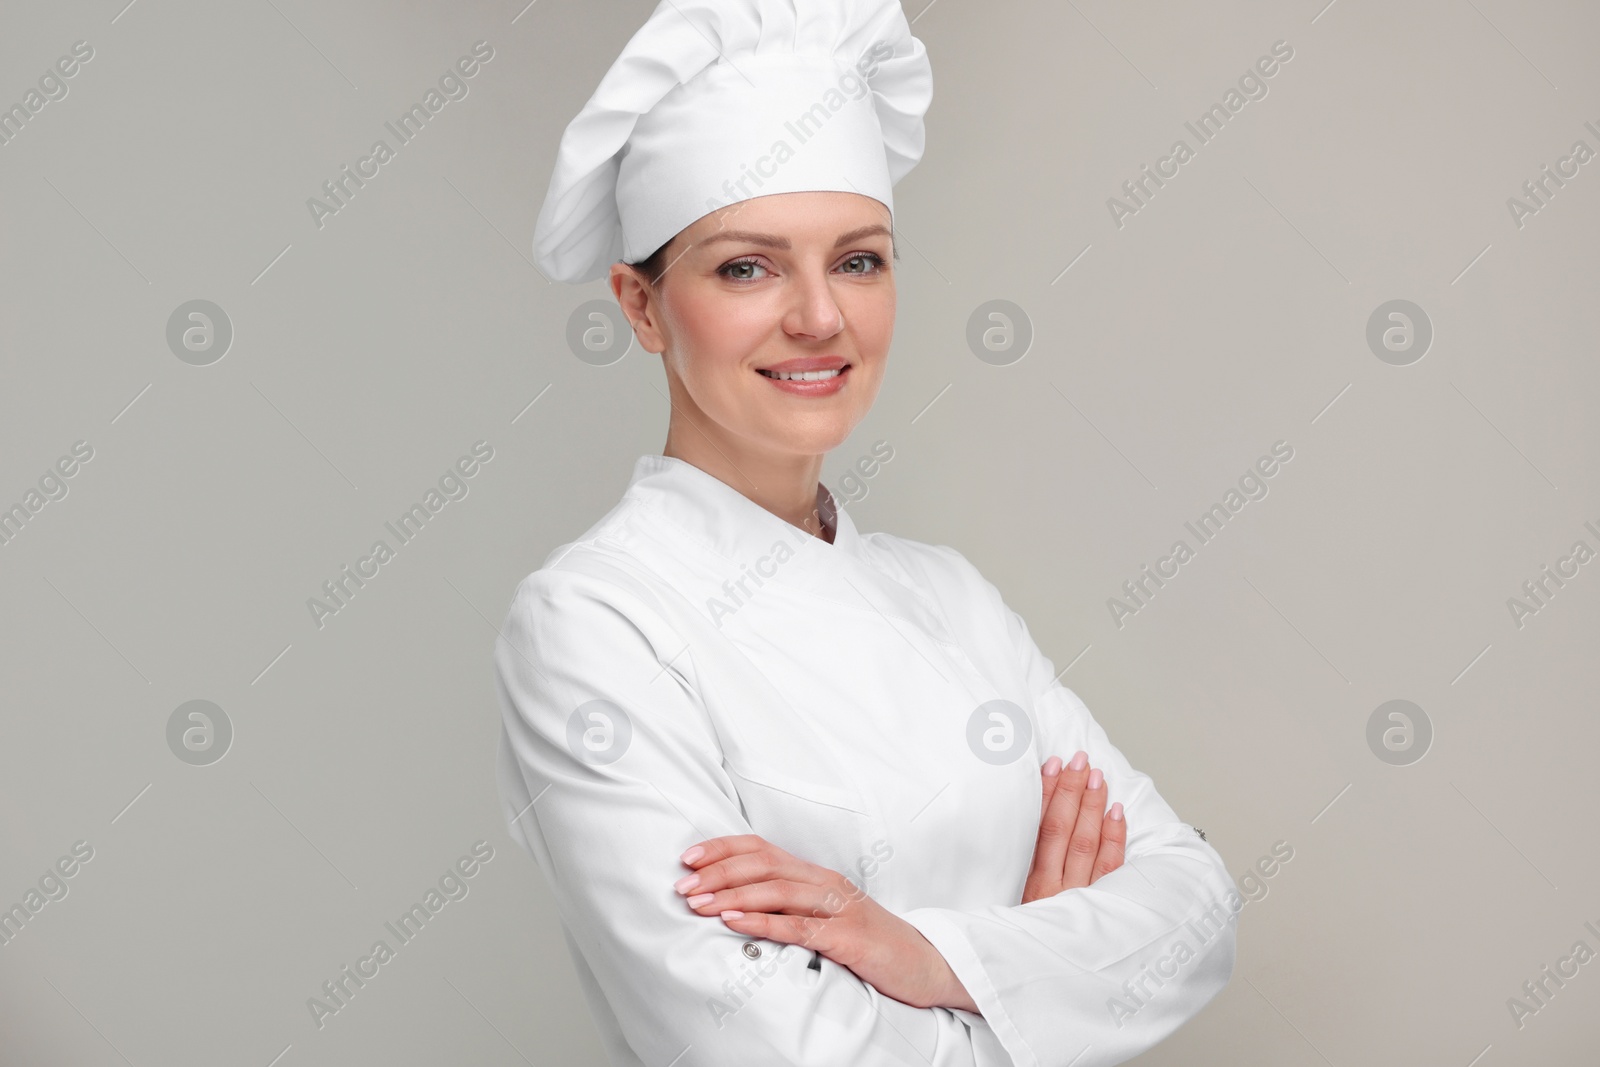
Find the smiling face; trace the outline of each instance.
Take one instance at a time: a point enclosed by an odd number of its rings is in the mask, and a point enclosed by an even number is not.
[[[763,196],[743,201],[701,218],[672,239],[661,260],[663,273],[652,287],[639,272],[623,264],[613,265],[610,282],[644,349],[662,354],[673,405],[669,444],[679,452],[710,447],[737,467],[743,457],[756,466],[819,458],[843,442],[870,409],[882,381],[893,328],[896,302],[890,211],[877,200],[850,192],[802,192]],[[789,373],[811,380],[782,380]]]

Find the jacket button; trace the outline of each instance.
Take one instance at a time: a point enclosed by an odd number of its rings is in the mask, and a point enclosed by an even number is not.
[[[761,957],[761,947],[752,941],[746,941],[741,948],[743,953],[747,958],[754,959]]]

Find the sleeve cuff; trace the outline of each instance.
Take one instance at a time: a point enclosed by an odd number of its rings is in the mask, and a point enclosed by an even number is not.
[[[926,907],[905,912],[899,916],[919,931],[939,951],[979,1008],[981,1019],[959,1008],[949,1009],[975,1032],[985,1024],[998,1040],[1016,1067],[1038,1067],[1039,1060],[1005,1010],[998,993],[972,945],[957,925],[949,920],[943,908]]]

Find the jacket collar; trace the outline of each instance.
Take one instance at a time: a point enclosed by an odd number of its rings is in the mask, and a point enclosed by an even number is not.
[[[773,514],[724,481],[686,461],[657,454],[645,454],[636,460],[627,493],[704,547],[736,565],[767,556],[779,542],[787,543],[792,551],[860,557],[860,536],[848,512],[824,484],[817,485],[817,508],[824,522],[835,528],[832,544]]]
[[[733,487],[684,460],[649,453],[637,459],[624,502],[640,508],[645,523],[640,533],[651,540],[670,531],[680,543],[696,546],[707,554],[709,587],[724,591],[750,571],[859,613],[876,624],[892,616],[910,625],[894,627],[905,635],[919,630],[946,644],[955,644],[939,616],[922,593],[886,572],[881,554],[873,552],[846,510],[826,486],[818,485],[818,509],[836,528],[832,544],[772,514]]]

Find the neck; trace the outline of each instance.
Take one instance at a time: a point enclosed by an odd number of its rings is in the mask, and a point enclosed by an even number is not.
[[[833,530],[824,526],[816,508],[823,456],[773,452],[753,445],[745,439],[733,438],[702,416],[695,426],[686,426],[674,411],[663,455],[686,461],[726,483],[769,512],[812,535],[832,541]]]

